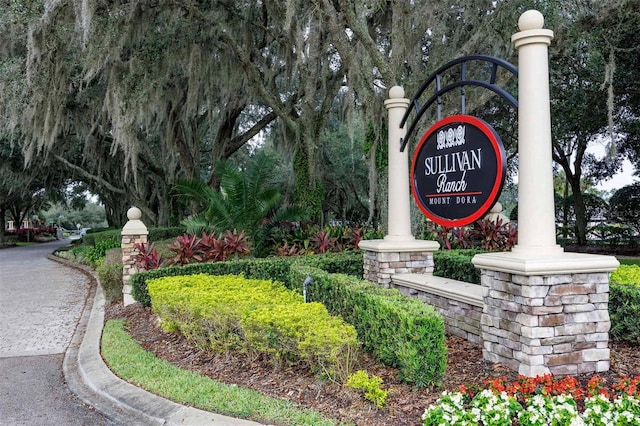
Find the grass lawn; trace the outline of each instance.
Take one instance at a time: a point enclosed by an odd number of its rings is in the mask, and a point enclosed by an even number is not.
[[[110,369],[121,378],[151,392],[182,404],[234,417],[269,423],[274,422],[301,425],[336,425],[335,421],[326,418],[314,411],[296,408],[290,403],[264,396],[258,392],[241,387],[224,384],[186,370],[182,370],[146,351],[124,331],[124,320],[110,320],[105,324],[102,340],[102,354]]]

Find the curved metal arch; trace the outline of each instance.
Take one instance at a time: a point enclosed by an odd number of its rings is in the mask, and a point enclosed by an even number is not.
[[[508,62],[498,58],[486,55],[469,55],[452,60],[437,69],[421,86],[411,101],[414,108],[407,109],[399,126],[404,127],[413,109],[416,111],[416,115],[410,125],[404,138],[401,138],[401,146],[400,151],[403,152],[410,137],[415,129],[419,120],[433,103],[437,101],[440,115],[441,96],[446,93],[458,87],[462,88],[461,98],[463,113],[466,108],[466,101],[465,86],[477,86],[485,88],[494,92],[506,100],[514,107],[518,109],[518,102],[516,98],[501,87],[496,84],[497,73],[499,66],[510,72],[517,77],[518,75],[518,70],[515,66]],[[488,81],[478,80],[466,80],[467,61],[480,61],[492,64],[491,73],[490,77]],[[443,72],[461,63],[461,80],[441,88],[440,83]],[[418,100],[429,86],[436,80],[436,91],[434,95],[429,98],[425,104],[421,107]]]

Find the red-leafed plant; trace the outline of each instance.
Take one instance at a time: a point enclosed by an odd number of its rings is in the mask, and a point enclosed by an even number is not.
[[[207,235],[204,231],[202,234],[201,243],[205,261],[209,261],[213,262],[224,261],[228,260],[228,254],[226,253],[224,241],[222,237],[217,237],[214,231]]]
[[[221,261],[226,261],[231,259],[245,256],[250,254],[249,241],[244,231],[238,233],[237,230],[232,231],[228,231],[224,234],[217,235],[213,232],[210,234],[202,233],[201,244],[201,249],[204,255],[205,261],[210,261],[214,262]]]
[[[317,253],[326,253],[331,251],[335,251],[337,244],[337,238],[331,236],[330,232],[324,229],[320,229],[309,239],[312,245],[312,249]]]
[[[363,240],[364,236],[363,231],[358,224],[354,228],[350,228],[347,232],[348,239],[347,246],[348,249],[354,249],[354,250],[359,248],[359,243]]]
[[[246,256],[250,253],[249,242],[247,237],[244,231],[242,231],[238,234],[237,230],[232,231],[227,231],[224,237],[224,245],[225,249],[228,254],[229,258],[232,256],[235,258]]]
[[[467,249],[472,248],[473,244],[468,231],[466,227],[457,228],[453,229],[451,235],[454,246],[459,249]]]
[[[443,226],[438,228],[436,232],[437,236],[437,240],[442,243],[442,244],[446,249],[450,250],[452,249],[451,236],[451,228],[445,227]]]
[[[439,226],[435,231],[435,237],[444,249],[460,249],[479,248],[488,251],[509,251],[517,242],[517,227],[510,223],[503,223],[501,219],[493,220],[487,218],[474,222],[470,227],[450,228]]]
[[[502,245],[502,236],[500,230],[503,226],[502,222],[499,218],[495,221],[487,219],[485,219],[474,222],[473,227],[470,233],[471,238],[477,242],[482,249],[489,251],[500,251]]]
[[[175,255],[171,261],[172,264],[183,264],[181,265],[192,263],[203,262],[205,258],[205,254],[201,243],[201,239],[193,235],[186,234],[177,237],[175,242],[167,247],[169,249],[175,253]]]
[[[281,257],[289,257],[296,256],[300,255],[300,249],[295,243],[290,246],[289,247],[288,242],[285,241],[285,242],[274,250],[274,254]]]
[[[137,264],[139,270],[148,270],[157,269],[161,267],[166,261],[161,257],[159,255],[156,248],[153,243],[148,244],[140,243],[135,243],[134,247],[136,248],[137,252],[133,257]]]

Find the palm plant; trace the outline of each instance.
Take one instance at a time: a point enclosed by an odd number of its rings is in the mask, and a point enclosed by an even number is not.
[[[223,232],[234,229],[245,232],[252,242],[257,255],[263,255],[272,228],[282,222],[304,220],[307,216],[302,208],[291,206],[285,206],[282,201],[282,195],[275,183],[272,175],[275,164],[273,157],[259,151],[244,168],[239,168],[227,160],[221,160],[216,165],[220,181],[220,190],[216,190],[199,180],[180,180],[175,187],[175,192],[193,202],[198,213],[182,222],[187,228],[187,232],[198,235],[204,232]]]

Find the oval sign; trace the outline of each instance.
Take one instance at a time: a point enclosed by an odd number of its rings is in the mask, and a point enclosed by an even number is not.
[[[422,212],[435,223],[447,227],[458,227],[467,225],[479,219],[493,207],[501,192],[506,172],[506,158],[503,144],[494,129],[487,123],[479,118],[466,115],[456,115],[445,118],[434,124],[422,137],[414,153],[411,170],[411,183],[413,196]]]

